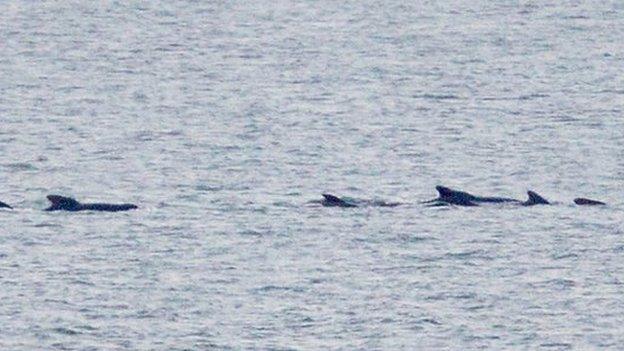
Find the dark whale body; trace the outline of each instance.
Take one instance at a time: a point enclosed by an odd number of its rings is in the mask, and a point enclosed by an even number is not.
[[[83,204],[72,198],[56,195],[48,195],[47,199],[51,202],[51,206],[44,211],[73,211],[71,212],[80,211],[101,211],[112,212],[132,210],[138,208],[138,206],[131,204],[117,204],[95,203],[87,203]]]
[[[432,204],[429,206],[459,205],[457,206],[478,206],[482,203],[490,203],[503,204],[507,203],[512,204],[516,204],[524,206],[529,206],[541,204],[550,204],[548,201],[538,194],[532,191],[527,191],[528,199],[524,202],[513,198],[497,197],[489,197],[477,196],[466,192],[455,190],[442,186],[436,186],[436,189],[439,193],[439,198],[424,202]]]
[[[319,203],[323,206],[328,207],[339,207],[346,208],[365,207],[369,206],[378,207],[392,207],[399,206],[401,203],[391,202],[387,202],[380,200],[353,199],[341,198],[331,194],[326,193],[322,194],[323,198],[320,202],[314,200],[313,202]]]
[[[600,201],[588,199],[586,198],[576,198],[575,200],[574,198],[574,203],[578,205],[587,205],[591,206],[602,205],[606,205],[606,203]]]
[[[0,201],[0,208],[6,208],[11,209],[13,208],[9,205],[5,203]]]
[[[346,208],[357,207],[357,205],[353,203],[349,202],[331,194],[322,194],[323,198],[324,198],[321,202],[322,205],[328,207],[344,207]]]

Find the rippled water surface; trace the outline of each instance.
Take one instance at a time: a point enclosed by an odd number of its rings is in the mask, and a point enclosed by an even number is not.
[[[0,199],[15,206],[13,211],[0,210],[0,348],[7,350],[317,350],[624,349],[624,188],[624,4],[619,1],[588,2],[506,1],[294,1],[250,2],[220,1],[153,2],[23,1],[0,4]],[[481,194],[523,198],[530,188],[558,204],[532,207],[427,208],[418,202],[435,197],[437,183]],[[47,213],[47,193],[70,195],[84,201],[133,202],[141,209],[122,213]],[[314,204],[322,192],[405,203],[397,208],[325,208]],[[579,195],[609,202],[602,208],[575,207],[571,200]]]

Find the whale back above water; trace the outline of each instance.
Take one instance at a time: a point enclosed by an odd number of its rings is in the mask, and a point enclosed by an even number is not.
[[[546,205],[550,204],[550,202],[540,195],[533,191],[528,190],[530,191],[527,192],[528,196],[528,200],[522,204],[525,206],[540,205],[538,204]]]
[[[72,198],[62,196],[58,195],[48,195],[47,198],[51,203],[50,207],[45,210],[48,211],[54,211],[58,210],[73,211],[79,211],[81,206],[79,202]]]
[[[44,210],[49,211],[69,211],[73,212],[78,211],[105,211],[110,212],[125,211],[138,208],[138,206],[131,204],[117,204],[95,203],[87,203],[83,204],[72,198],[58,195],[48,195],[47,199],[51,202],[51,206]]]
[[[524,202],[516,199],[503,197],[483,196],[478,196],[465,192],[452,189],[444,186],[439,185],[435,187],[439,194],[439,198],[424,202],[432,204],[430,206],[452,205],[467,206],[477,206],[481,203],[487,203],[506,204],[504,203],[517,204],[527,206],[542,204],[550,204],[547,200],[535,192],[531,191],[528,191],[528,200]]]
[[[456,190],[443,186],[437,185],[436,189],[439,193],[439,198],[431,201],[437,204],[444,203],[462,206],[478,206],[479,203],[520,203],[520,201],[515,199],[502,197],[482,196],[478,196],[465,192]]]
[[[429,201],[435,203],[435,205],[439,205],[443,203],[464,206],[478,206],[475,202],[476,197],[475,196],[465,192],[454,190],[450,188],[443,186],[439,185],[435,187],[439,194],[439,198]]]
[[[576,198],[575,200],[574,198],[574,203],[578,205],[586,205],[591,206],[602,205],[606,205],[606,203],[600,201],[584,198]]]
[[[478,196],[465,192],[452,189],[444,186],[439,185],[435,187],[439,193],[439,197],[432,200],[422,202],[430,205],[427,206],[446,206],[450,205],[469,206],[478,206],[479,203],[517,203],[524,206],[543,205],[550,204],[550,202],[536,192],[529,190],[527,200],[523,202],[512,198],[496,197],[486,197]],[[113,212],[130,210],[139,208],[135,204],[128,204],[87,203],[83,204],[72,198],[59,195],[48,195],[47,198],[51,203],[50,207],[46,208],[45,211],[86,211],[84,210]],[[383,201],[359,200],[347,200],[331,194],[323,193],[323,200],[319,202],[324,206],[329,207],[343,207],[347,208],[356,207],[363,205],[387,207],[394,207],[400,205],[400,203],[390,203]],[[575,198],[574,203],[578,205],[592,206],[601,205],[606,205],[606,203],[600,201],[584,198]],[[0,201],[0,208],[13,209],[10,205]]]
[[[324,206],[329,207],[357,207],[357,205],[353,203],[351,203],[338,197],[334,195],[325,193],[326,194],[321,194],[324,198],[322,202],[320,203]]]

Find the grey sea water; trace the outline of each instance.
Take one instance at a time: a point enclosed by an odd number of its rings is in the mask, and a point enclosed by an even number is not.
[[[624,348],[624,150],[624,4],[620,1],[247,1],[102,1],[21,1],[0,3],[0,198],[17,209],[0,212],[0,350],[470,350],[477,349],[576,350]],[[427,208],[417,202],[435,197],[437,183],[481,194],[524,198],[528,188],[559,204],[535,207]],[[141,209],[125,213],[46,213],[47,193],[70,195],[85,201],[134,202]],[[396,208],[337,209],[314,206],[322,193],[406,203]],[[571,200],[580,195],[609,202],[605,208],[575,207]]]

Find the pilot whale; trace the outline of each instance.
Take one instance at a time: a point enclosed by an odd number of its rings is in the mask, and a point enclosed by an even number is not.
[[[574,203],[578,205],[587,205],[591,206],[600,205],[606,205],[606,203],[600,201],[584,198],[576,198],[575,200],[574,198]]]
[[[0,202],[0,208],[6,208],[11,209],[13,208],[9,205],[1,201]]]
[[[132,210],[138,208],[138,206],[131,204],[117,204],[95,203],[87,203],[83,204],[72,198],[56,195],[48,195],[47,199],[51,202],[51,206],[44,211],[48,211],[88,211],[88,210],[95,211],[103,211],[112,212]]]
[[[435,187],[439,194],[438,198],[423,202],[431,204],[430,206],[457,205],[460,206],[479,206],[480,203],[517,204],[524,206],[529,206],[541,204],[550,204],[547,200],[535,192],[531,191],[527,192],[529,198],[525,201],[521,201],[513,198],[497,197],[488,197],[478,196],[465,192],[456,190],[443,186],[439,185]]]
[[[328,207],[335,207],[350,208],[370,206],[387,207],[394,207],[400,205],[400,203],[392,202],[387,202],[380,200],[369,200],[359,199],[343,198],[327,193],[322,194],[323,199],[319,201],[311,201],[315,203],[319,203],[323,206]]]
[[[334,195],[330,194],[322,194],[323,198],[320,203],[324,206],[329,207],[342,207],[347,208],[358,207],[356,204],[344,199],[342,199]]]

